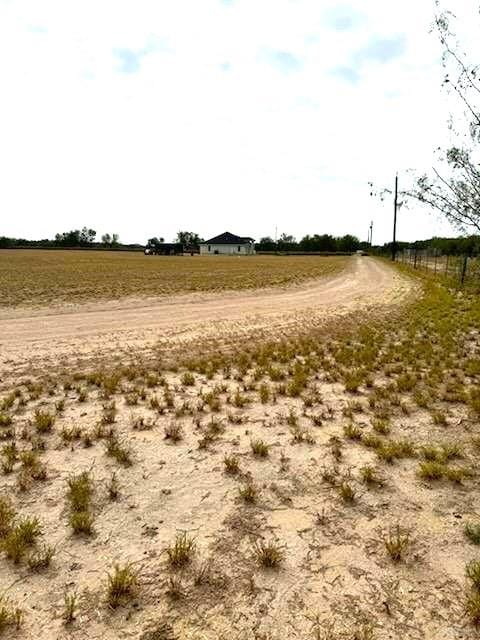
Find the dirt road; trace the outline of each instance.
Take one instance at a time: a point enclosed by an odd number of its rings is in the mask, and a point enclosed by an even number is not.
[[[0,312],[0,371],[11,365],[32,364],[43,359],[58,359],[64,356],[79,358],[117,352],[126,352],[134,348],[145,348],[154,344],[165,345],[221,335],[247,335],[259,331],[284,329],[304,320],[342,314],[373,305],[389,304],[399,300],[412,290],[412,283],[386,264],[371,258],[355,256],[347,270],[335,276],[315,281],[296,287],[256,291],[182,295],[156,300],[136,300],[105,302],[70,308],[52,308],[45,310],[13,310]]]

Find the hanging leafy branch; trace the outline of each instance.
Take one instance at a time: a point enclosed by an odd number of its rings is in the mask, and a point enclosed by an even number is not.
[[[434,167],[430,175],[425,174],[416,178],[412,189],[406,191],[404,195],[415,199],[440,212],[445,218],[462,232],[470,230],[480,231],[480,169],[479,158],[480,130],[480,88],[479,75],[480,65],[470,63],[466,54],[460,47],[451,28],[451,22],[457,18],[451,11],[441,9],[439,0],[436,1],[437,11],[434,22],[434,29],[437,33],[443,49],[442,61],[445,71],[444,86],[459,98],[462,106],[463,125],[467,125],[467,138],[462,145],[461,133],[455,132],[459,143],[440,153],[440,159],[446,162],[449,170],[444,174]],[[456,118],[452,117],[451,130],[455,130],[454,123]],[[476,17],[480,24],[480,10]]]
[[[458,98],[461,106],[461,117],[451,115],[449,126],[456,139],[456,143],[446,150],[438,149],[439,161],[447,168],[444,172],[434,167],[430,173],[414,177],[410,188],[399,192],[405,206],[412,200],[421,203],[438,212],[461,232],[480,232],[480,64],[471,63],[459,43],[451,27],[456,18],[452,12],[441,7],[440,0],[436,0],[436,13],[433,26],[442,47],[442,62],[445,72],[443,87]],[[383,199],[392,192],[388,189],[376,190],[370,182],[371,194]],[[476,19],[480,28],[480,7]]]

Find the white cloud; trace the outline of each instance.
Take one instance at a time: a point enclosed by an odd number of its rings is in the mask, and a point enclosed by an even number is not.
[[[448,138],[445,123],[449,109],[440,88],[442,73],[436,39],[428,33],[434,6],[408,0],[397,7],[379,0],[363,0],[360,11],[318,0],[238,0],[226,3],[219,0],[85,0],[80,3],[73,0],[0,0],[0,86],[3,98],[0,123],[1,219],[0,235],[48,237],[61,230],[86,225],[103,231],[117,231],[125,241],[141,241],[155,234],[171,238],[179,228],[190,228],[207,237],[227,230],[256,237],[273,233],[276,226],[299,237],[306,233],[355,233],[365,238],[370,220],[375,219],[376,238],[384,242],[390,238],[390,208],[370,199],[367,181],[391,182],[396,169],[429,168],[434,148]],[[450,232],[434,218],[413,209],[400,215],[400,237],[406,238]]]

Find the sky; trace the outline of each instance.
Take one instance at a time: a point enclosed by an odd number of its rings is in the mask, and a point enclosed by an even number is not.
[[[430,28],[434,14],[434,0],[405,0],[397,3],[375,0],[81,0],[0,0],[0,235],[30,238],[51,238],[58,232],[85,226],[96,229],[98,234],[117,232],[123,242],[143,242],[155,235],[172,241],[178,230],[192,230],[207,238],[226,231],[255,238],[285,232],[299,238],[308,233],[354,234],[366,241],[370,221],[374,222],[374,243],[390,241],[394,204],[370,197],[369,180],[379,187],[392,186],[396,170],[405,185],[409,168],[421,173],[431,169],[435,147],[449,143],[447,120],[451,106],[442,86],[441,48]],[[417,206],[400,209],[397,237],[403,241],[457,233],[447,223]],[[454,0],[465,41],[478,47],[478,1]]]

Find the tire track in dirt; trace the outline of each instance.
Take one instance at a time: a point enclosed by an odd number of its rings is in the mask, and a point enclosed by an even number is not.
[[[160,344],[186,343],[210,336],[241,335],[264,330],[277,330],[306,320],[346,314],[359,309],[398,302],[412,291],[413,283],[385,263],[368,257],[354,257],[346,270],[332,277],[313,281],[296,287],[251,291],[239,291],[204,294],[179,295],[155,301],[135,300],[105,302],[70,308],[51,308],[44,310],[21,310],[7,311],[0,315],[0,367],[46,359],[57,359],[63,356],[92,357]]]

